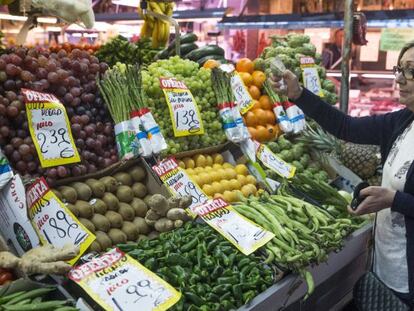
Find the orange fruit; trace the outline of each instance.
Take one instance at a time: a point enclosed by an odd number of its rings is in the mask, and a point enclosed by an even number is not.
[[[257,140],[257,132],[255,127],[248,127],[249,132],[252,138],[256,140]]]
[[[265,115],[266,124],[274,125],[276,121],[276,118],[274,112],[271,110],[264,110],[265,114]]]
[[[256,128],[256,140],[260,142],[264,142],[264,141],[268,140],[269,134],[269,133],[266,127],[262,126],[263,125],[258,125]]]
[[[250,59],[246,58],[243,58],[239,60],[236,65],[236,69],[238,72],[242,72],[253,73],[254,69],[254,64]]]
[[[249,92],[253,99],[259,100],[258,99],[260,98],[261,94],[260,90],[257,86],[253,85],[252,84],[249,88]]]
[[[210,59],[206,61],[203,66],[204,68],[208,68],[210,69],[215,68],[220,66],[220,62],[217,62],[219,61],[212,59]]]
[[[261,108],[260,102],[258,100],[254,99],[252,100],[253,104],[253,105],[251,109],[252,110]]]
[[[275,125],[270,125],[269,123],[266,127],[268,132],[268,140],[272,140],[276,138],[278,134],[278,130]]]
[[[253,115],[254,114],[257,126],[258,125],[266,125],[267,121],[266,116],[266,111],[260,108],[258,109],[256,109],[252,110]]]
[[[266,76],[264,72],[260,71],[254,71],[252,74],[253,80],[253,84],[259,88],[260,89],[262,89],[264,83],[266,79]]]
[[[257,122],[255,114],[250,110],[244,116],[246,126],[251,127],[253,127],[257,125]]]
[[[260,108],[264,109],[265,110],[271,110],[273,109],[270,98],[268,95],[262,95],[259,99],[260,104]]]
[[[242,80],[246,87],[250,87],[251,86],[253,82],[253,78],[252,77],[249,73],[245,72],[240,72],[239,74]]]

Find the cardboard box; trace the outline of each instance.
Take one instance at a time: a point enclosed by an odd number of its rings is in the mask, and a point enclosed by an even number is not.
[[[15,175],[1,191],[0,198],[0,231],[3,237],[4,237],[12,252],[16,253],[20,256],[29,250],[39,245],[39,239],[28,217],[27,211],[26,196],[24,185],[19,175]]]

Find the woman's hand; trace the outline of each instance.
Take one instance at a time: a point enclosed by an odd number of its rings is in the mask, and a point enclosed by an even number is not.
[[[396,191],[391,190],[387,188],[374,186],[371,186],[361,190],[360,195],[361,197],[365,198],[354,212],[349,206],[348,209],[349,213],[356,215],[362,215],[366,214],[375,213],[381,210],[391,207],[395,197]]]
[[[277,94],[283,95],[287,95],[289,99],[295,100],[299,98],[301,95],[303,90],[299,83],[298,79],[295,74],[288,70],[287,70],[283,73],[282,77],[271,76],[269,80],[270,80],[270,83]],[[284,86],[281,80],[283,79],[285,84]]]

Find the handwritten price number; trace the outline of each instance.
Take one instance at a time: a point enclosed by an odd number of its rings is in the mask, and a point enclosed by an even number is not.
[[[79,225],[75,222],[70,222],[67,217],[66,213],[62,211],[57,211],[54,217],[49,219],[48,223],[50,227],[55,229],[57,235],[60,239],[64,239],[67,237],[71,239],[72,238],[71,234],[76,230],[79,229]],[[74,243],[76,246],[80,244],[88,234],[82,231],[77,234]],[[50,238],[44,229],[43,232],[48,241],[48,242],[52,244]],[[59,225],[57,220],[60,220]]]
[[[59,148],[63,144],[67,144],[68,146],[63,145],[64,148],[60,150],[60,158],[70,158],[74,156],[74,151],[70,142],[69,137],[65,128],[61,128],[57,130],[57,131],[53,129],[49,130],[50,136],[49,144],[46,145],[47,141],[47,137],[45,133],[41,132],[36,135],[40,145],[40,149],[43,154],[47,154],[49,152],[49,148],[55,144],[59,141],[58,146]]]
[[[307,84],[306,84],[309,89],[314,93],[316,94],[319,93],[320,89],[319,90],[318,80],[317,76],[316,76],[314,71],[309,71],[307,75],[307,79],[306,80]]]
[[[184,188],[185,195],[191,196],[193,204],[203,203],[208,199],[206,195],[204,193],[200,192],[193,182],[189,181],[185,187]]]
[[[156,307],[161,304],[162,304],[165,299],[163,295],[167,290],[161,286],[160,287],[156,287],[152,284],[150,280],[145,279],[139,281],[135,284],[130,285],[126,289],[127,294],[136,296],[133,304],[138,303],[140,299],[147,297],[153,300],[152,305]],[[119,305],[115,298],[113,298],[115,305]]]
[[[191,110],[180,111],[176,111],[176,120],[177,128],[181,128],[180,124],[181,125],[189,131],[187,132],[193,133],[197,133],[200,129],[200,125],[199,127],[200,122],[197,118],[196,110],[195,112],[192,108]]]
[[[244,240],[249,238],[249,234],[251,233],[245,225],[237,222],[233,222],[224,230],[236,241],[234,242],[239,243],[240,240]],[[255,241],[262,239],[265,236],[266,232],[262,229],[259,229],[251,235]]]

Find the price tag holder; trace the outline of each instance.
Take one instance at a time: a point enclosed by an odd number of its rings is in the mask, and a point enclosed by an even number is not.
[[[169,191],[175,196],[181,197],[186,196],[192,196],[192,203],[190,209],[203,203],[207,201],[208,197],[203,191],[189,176],[178,164],[174,158],[170,157],[162,161],[156,165],[152,167],[155,173],[159,176],[161,180],[166,186]]]
[[[65,108],[54,95],[45,93],[38,92],[26,89],[22,89],[22,93],[25,97],[28,122],[30,133],[38,154],[39,159],[42,167],[49,167],[73,163],[80,162],[80,157],[72,136],[70,124]]]
[[[192,94],[184,82],[171,78],[160,78],[160,86],[163,91],[168,104],[175,137],[179,137],[195,135],[204,135],[204,130],[203,124],[198,107]]]
[[[246,113],[253,107],[254,103],[253,99],[252,98],[245,85],[240,76],[237,72],[234,72],[232,76],[231,77],[231,85],[233,92],[234,95],[239,106],[240,112],[242,115]]]
[[[42,244],[51,244],[56,247],[61,248],[68,244],[79,246],[80,250],[79,256],[68,262],[73,265],[95,240],[95,236],[83,225],[79,221],[71,212],[58,198],[49,188],[43,177],[37,179],[30,187],[27,192],[27,201],[29,209],[29,217],[37,233]]]
[[[305,87],[315,94],[321,97],[323,97],[323,95],[320,78],[313,58],[311,57],[301,57],[300,60],[300,64],[302,71],[303,82]]]
[[[101,256],[71,270],[68,277],[84,289],[104,310],[135,311],[163,311],[168,309],[178,302],[181,297],[181,293],[177,292],[174,288],[128,255],[123,253],[118,249],[112,249]]]
[[[296,167],[289,164],[275,155],[267,146],[259,143],[260,142],[255,141],[256,149],[256,155],[259,160],[263,163],[263,165],[270,169],[282,177],[290,179],[295,176]]]
[[[201,205],[191,208],[192,212],[200,217],[208,224],[217,231],[245,255],[249,255],[270,241],[275,235],[256,224],[235,211],[227,202],[220,198],[215,199],[211,199]]]

